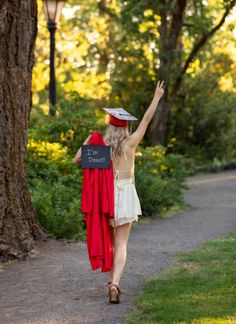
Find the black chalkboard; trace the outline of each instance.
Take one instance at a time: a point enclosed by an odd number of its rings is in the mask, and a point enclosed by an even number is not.
[[[82,145],[81,152],[81,164],[82,168],[109,168],[110,166],[110,146],[104,145]]]

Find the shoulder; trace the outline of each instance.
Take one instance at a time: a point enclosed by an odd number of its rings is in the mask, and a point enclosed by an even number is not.
[[[136,149],[136,146],[134,146],[133,142],[130,137],[129,135],[127,138],[123,140],[122,145],[123,149],[131,153],[134,153]]]

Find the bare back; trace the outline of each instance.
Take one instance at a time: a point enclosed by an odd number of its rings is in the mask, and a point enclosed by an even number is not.
[[[129,143],[128,145],[129,140],[128,142],[129,137],[123,141],[122,146],[125,153],[125,155],[123,154],[120,159],[121,160],[117,161],[113,159],[113,167],[114,173],[115,175],[116,171],[119,171],[119,178],[121,179],[125,179],[130,178],[134,176],[135,153],[135,147],[130,147]]]

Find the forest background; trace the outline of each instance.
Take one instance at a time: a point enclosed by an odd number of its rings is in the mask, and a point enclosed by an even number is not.
[[[38,35],[36,43],[32,90],[33,94],[33,103],[28,134],[28,173],[32,200],[41,224],[50,232],[59,237],[77,239],[85,239],[85,230],[83,216],[80,211],[80,202],[82,171],[80,167],[72,163],[73,156],[89,134],[94,130],[104,131],[108,120],[101,107],[123,107],[140,120],[152,100],[157,80],[165,80],[166,86],[165,97],[137,152],[136,161],[136,180],[144,217],[162,215],[165,211],[183,206],[183,191],[186,175],[204,165],[220,165],[236,158],[236,54],[236,32],[235,23],[236,11],[232,1],[164,1],[111,0],[91,1],[77,1],[71,0],[66,2],[56,36],[57,116],[49,116],[48,90],[49,78],[49,37],[41,1],[38,1]],[[132,127],[134,131],[138,123],[133,123]]]

